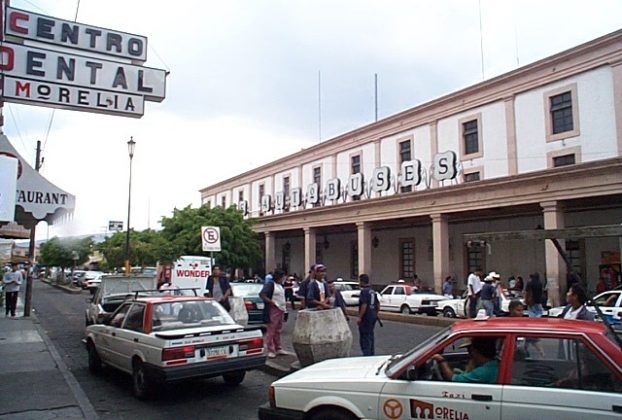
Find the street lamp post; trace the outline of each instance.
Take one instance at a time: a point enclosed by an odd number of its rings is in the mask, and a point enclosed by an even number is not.
[[[127,230],[126,237],[126,245],[125,254],[126,258],[125,263],[125,271],[126,275],[130,275],[131,268],[130,263],[130,221],[131,199],[132,172],[132,161],[136,142],[135,142],[132,136],[127,143],[128,147],[129,161],[129,177],[128,200]]]

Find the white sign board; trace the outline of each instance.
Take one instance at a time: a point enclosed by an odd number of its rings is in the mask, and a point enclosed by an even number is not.
[[[4,155],[0,155],[0,178],[2,181],[0,184],[0,221],[14,221],[18,170],[18,159]]]
[[[221,252],[221,247],[220,228],[212,226],[205,226],[201,228],[202,248],[203,251],[216,252]]]
[[[109,221],[108,230],[109,231],[114,231],[116,232],[123,231],[123,227],[124,225],[123,221]]]

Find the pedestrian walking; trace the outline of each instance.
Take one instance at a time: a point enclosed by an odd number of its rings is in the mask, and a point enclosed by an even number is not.
[[[359,334],[359,338],[361,350],[364,356],[372,356],[375,354],[374,335],[374,328],[378,318],[378,314],[380,307],[376,293],[370,286],[370,280],[368,274],[360,274],[359,281],[361,289],[359,300],[359,315],[358,320]]]
[[[229,312],[231,308],[229,301],[229,296],[231,296],[232,290],[228,279],[221,274],[221,269],[219,265],[214,265],[212,268],[212,275],[209,276],[206,283],[206,291],[205,296],[211,297],[219,303]]]
[[[525,286],[525,301],[527,305],[528,317],[541,317],[543,313],[542,301],[543,293],[543,285],[541,281],[538,273],[534,273],[529,275],[530,279]]]
[[[481,278],[482,272],[478,269],[469,275],[467,280],[468,294],[468,318],[475,318],[477,314],[477,308],[479,301],[480,294],[482,286]]]
[[[19,290],[24,279],[21,271],[17,267],[17,263],[11,263],[11,271],[6,273],[3,278],[3,282],[5,290],[6,299],[5,308],[5,315],[7,316],[16,317],[16,309]]]
[[[493,285],[493,279],[490,275],[485,277],[483,286],[480,293],[480,297],[482,305],[486,312],[486,315],[490,317],[494,315],[494,301],[496,298],[496,291]]]
[[[286,309],[285,291],[283,285],[285,278],[285,274],[281,269],[276,269],[273,275],[273,281],[265,283],[259,295],[264,302],[264,307],[263,311],[264,321],[267,325],[266,337],[265,340],[269,358],[274,358],[278,355],[289,354],[281,348],[281,334],[283,326],[283,320]]]
[[[446,298],[451,299],[453,298],[453,279],[451,276],[447,276],[444,281],[442,286],[442,290],[443,294]]]
[[[340,308],[345,317],[346,321],[349,321],[349,317],[346,310],[346,306],[345,301],[340,291],[336,289],[335,280],[329,280],[327,281],[330,293],[329,302],[332,308]]]

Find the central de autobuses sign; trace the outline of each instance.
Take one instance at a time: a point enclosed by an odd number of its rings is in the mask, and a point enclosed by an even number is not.
[[[144,114],[144,100],[160,102],[165,98],[166,71],[142,66],[146,58],[147,38],[140,36],[45,16],[7,6],[2,9],[3,42],[0,48],[0,69],[3,85],[2,96],[5,101],[93,112],[139,117]]]

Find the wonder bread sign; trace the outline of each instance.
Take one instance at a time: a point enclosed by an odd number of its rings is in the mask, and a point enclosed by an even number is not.
[[[147,59],[147,38],[141,36],[50,17],[11,7],[1,0],[2,40],[0,47],[0,73],[2,77],[2,97],[4,101],[41,106],[140,118],[144,113],[144,101],[161,102],[165,97],[166,71],[142,66]]]

